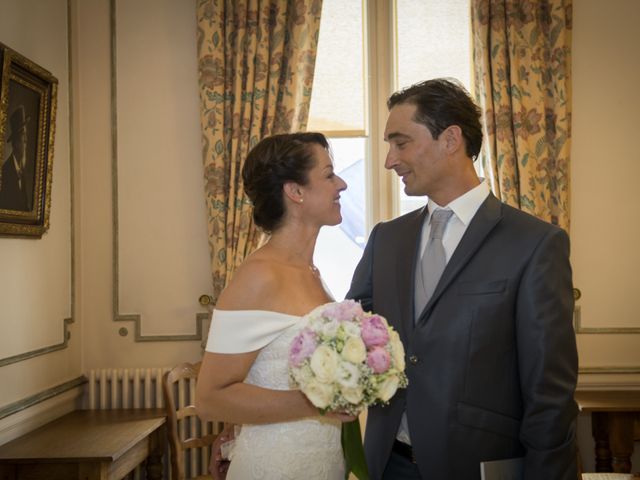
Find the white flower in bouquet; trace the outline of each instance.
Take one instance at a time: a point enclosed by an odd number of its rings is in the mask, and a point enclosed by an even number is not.
[[[353,389],[358,387],[358,383],[361,375],[357,366],[349,362],[341,362],[338,368],[337,377],[337,381],[341,387],[344,387]]]
[[[322,410],[341,411],[355,415],[373,403],[387,403],[399,389],[406,387],[404,348],[397,333],[383,317],[363,311],[359,303],[350,300],[322,305],[305,317],[307,323],[293,340],[289,355],[289,371],[292,385],[299,388],[315,406]]]
[[[327,345],[320,345],[311,356],[310,365],[312,372],[314,373],[317,380],[323,383],[332,383],[336,377],[336,372],[339,366],[339,358],[337,353]]]
[[[342,396],[350,403],[356,405],[360,403],[363,399],[364,393],[362,387],[357,387],[353,388],[343,387],[341,391]]]
[[[341,353],[342,358],[354,364],[358,364],[362,362],[366,359],[366,347],[363,341],[358,337],[353,336],[348,338],[345,343]]]
[[[390,332],[390,343],[392,347],[392,355],[393,361],[397,369],[404,372],[405,366],[404,350],[400,339],[399,334],[395,331]]]
[[[333,385],[331,384],[321,382],[315,379],[311,379],[306,385],[305,394],[316,407],[323,409],[329,407],[335,394]]]
[[[396,392],[398,388],[400,380],[397,375],[390,375],[382,381],[377,390],[379,398],[384,402],[388,402]]]

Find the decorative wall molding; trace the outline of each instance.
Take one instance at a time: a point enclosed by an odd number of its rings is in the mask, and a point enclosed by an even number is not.
[[[67,327],[74,322],[75,314],[75,251],[74,194],[73,169],[74,165],[73,126],[72,64],[72,55],[71,42],[72,34],[71,30],[72,26],[71,15],[71,0],[67,0],[67,64],[68,118],[69,140],[69,171],[71,172],[70,181],[70,266],[71,271],[70,274],[71,289],[70,302],[71,317],[63,319],[63,341],[57,344],[40,348],[23,353],[7,357],[0,359],[0,367],[19,362],[38,356],[67,348],[71,335]]]
[[[617,382],[613,383],[609,382],[579,382],[578,385],[577,390],[582,391],[617,391],[636,390],[640,390],[640,382]]]
[[[640,334],[640,328],[623,327],[603,328],[582,327],[581,322],[581,311],[580,306],[576,306],[574,312],[574,329],[576,334]],[[640,366],[621,366],[611,365],[609,366],[601,366],[579,367],[579,374],[640,374]]]
[[[69,381],[50,388],[8,405],[4,407],[0,408],[0,420],[44,401],[52,398],[72,389],[87,383],[87,378],[83,376],[80,376]]]
[[[595,366],[591,367],[579,367],[579,374],[640,374],[640,366]]]
[[[576,306],[574,312],[574,329],[576,334],[640,334],[640,328],[636,327],[583,327],[581,323],[581,311],[580,306]]]
[[[134,322],[134,342],[182,341],[203,341],[203,323],[210,319],[210,313],[202,312],[195,315],[196,330],[195,334],[181,335],[142,335],[141,330],[142,318],[140,314],[120,314],[119,297],[119,223],[118,214],[119,210],[118,195],[118,145],[117,128],[118,124],[117,111],[117,75],[116,0],[110,0],[110,38],[111,60],[111,113],[112,185],[112,199],[113,263],[113,313],[115,322]],[[127,335],[126,329],[121,329],[121,335]]]
[[[40,348],[27,352],[7,357],[0,359],[0,367],[19,362],[38,356],[67,348],[71,335],[67,327],[75,321],[71,318],[66,318],[63,322],[63,341],[58,344]]]

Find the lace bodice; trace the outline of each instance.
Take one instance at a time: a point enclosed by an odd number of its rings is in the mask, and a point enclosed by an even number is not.
[[[231,465],[226,480],[282,479],[339,480],[344,479],[344,464],[340,439],[340,422],[319,416],[296,421],[262,425],[242,425],[231,454]],[[288,371],[288,353],[291,342],[302,326],[303,318],[269,312],[252,311],[244,314],[234,312],[235,327],[244,329],[253,328],[259,330],[260,334],[244,331],[250,336],[259,337],[268,341],[261,349],[244,382],[267,388],[281,390],[290,390]],[[221,317],[215,318],[212,326],[221,325]],[[271,324],[273,328],[267,329],[261,319]],[[238,324],[239,316],[246,317]],[[224,348],[230,348],[226,342]]]
[[[288,352],[292,341],[300,329],[300,321],[284,331],[276,339],[261,350],[251,368],[245,381],[247,383],[253,384],[258,386],[280,390],[290,390],[288,375]]]

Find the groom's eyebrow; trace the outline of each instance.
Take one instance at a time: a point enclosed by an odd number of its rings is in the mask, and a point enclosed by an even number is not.
[[[407,139],[411,138],[407,135],[399,132],[392,132],[388,134],[384,140],[388,142],[395,139]]]

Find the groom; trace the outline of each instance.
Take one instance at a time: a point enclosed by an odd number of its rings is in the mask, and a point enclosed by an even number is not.
[[[365,448],[371,479],[480,480],[480,462],[522,457],[525,480],[576,480],[575,422],[577,410],[573,397],[577,374],[576,342],[572,325],[573,299],[568,235],[561,229],[504,204],[491,194],[487,182],[478,178],[472,164],[483,142],[478,109],[464,89],[449,80],[437,79],[420,83],[392,95],[387,103],[390,111],[384,134],[390,148],[384,165],[401,177],[408,195],[428,195],[426,207],[374,227],[346,297],[361,301],[365,309],[384,316],[399,332],[406,349],[408,388],[400,391],[387,406],[368,409]]]

